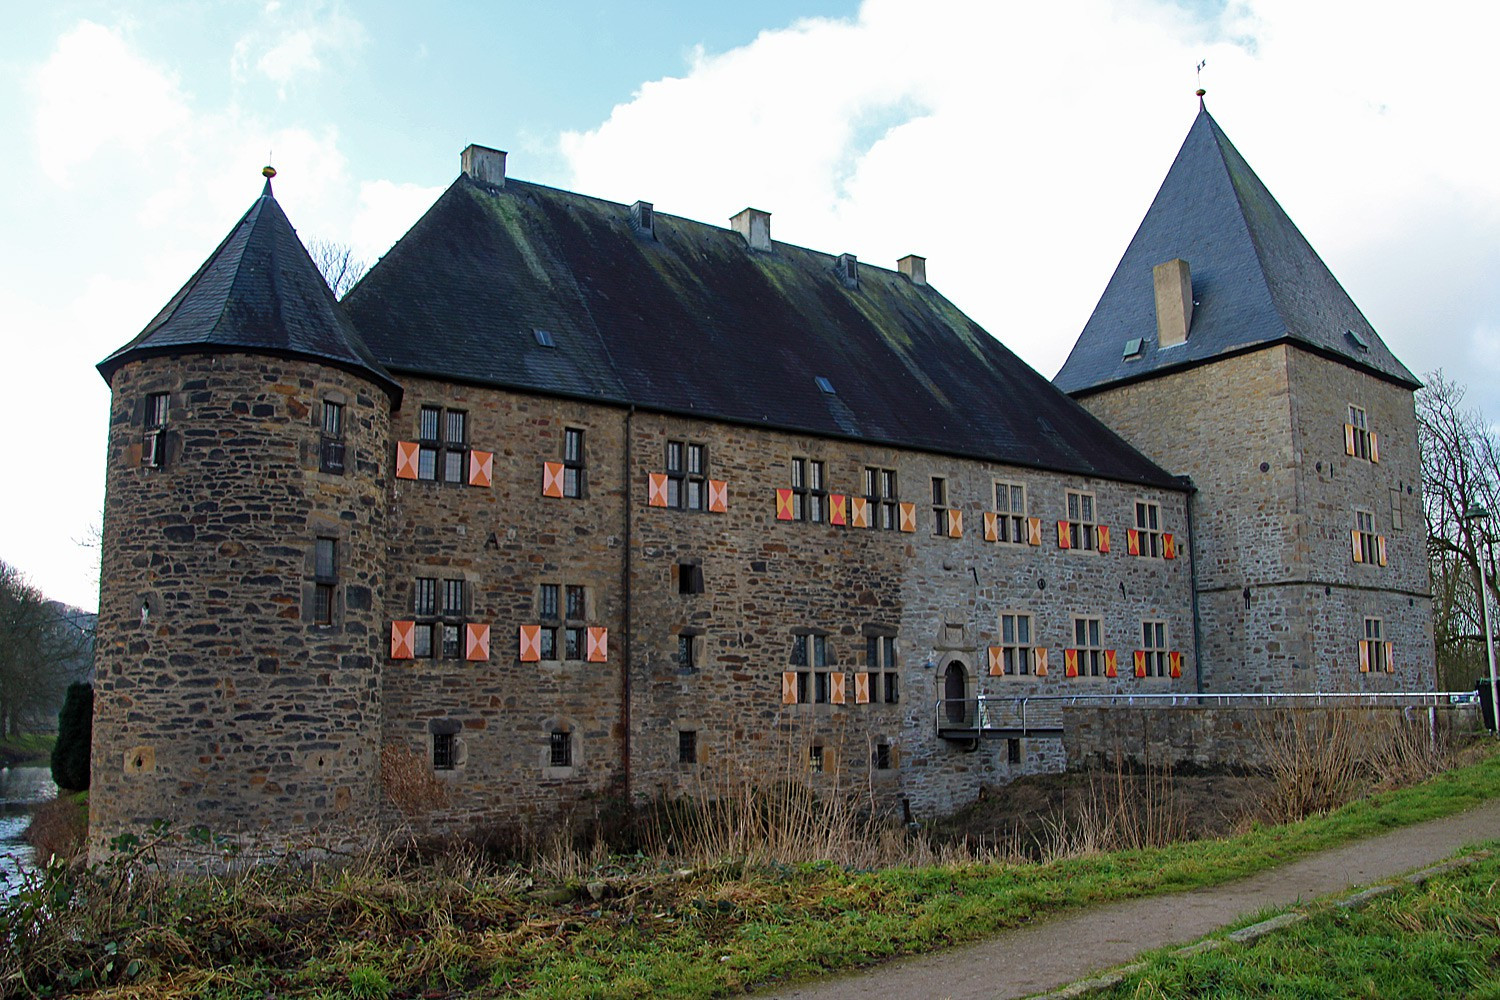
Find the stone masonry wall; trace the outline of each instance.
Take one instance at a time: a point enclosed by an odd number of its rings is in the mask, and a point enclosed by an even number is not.
[[[113,375],[97,661],[90,830],[96,854],[119,834],[141,834],[157,818],[242,837],[269,850],[308,837],[333,846],[364,841],[378,812],[376,741],[380,723],[380,637],[372,616],[381,599],[389,400],[368,383],[339,370],[311,363],[228,354],[151,358],[126,365]],[[342,476],[319,472],[319,422],[324,398],[345,403],[347,470]],[[332,626],[317,625],[312,614],[315,538],[336,540],[337,570]],[[170,392],[165,466],[155,470],[141,465],[146,396]]]
[[[1200,627],[1206,688],[1225,691],[1426,690],[1435,679],[1412,393],[1342,364],[1287,345],[1276,346],[1089,396],[1084,405],[1157,462],[1193,479]],[[1387,566],[1354,563],[1350,536],[1357,507],[1375,512],[1376,531],[1387,539]],[[1365,617],[1381,618],[1383,639],[1394,643],[1395,673],[1360,673],[1357,642],[1364,637]],[[1350,403],[1364,407],[1379,441],[1380,463],[1345,455],[1343,428]]]

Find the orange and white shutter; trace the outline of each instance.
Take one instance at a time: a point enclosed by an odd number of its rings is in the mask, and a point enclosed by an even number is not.
[[[393,621],[391,626],[390,655],[392,659],[411,659],[414,655],[413,633],[415,625],[414,621]]]
[[[1370,666],[1370,643],[1367,641],[1358,641],[1358,654],[1359,672],[1364,673],[1369,672]]]
[[[1384,643],[1385,651],[1385,668],[1387,673],[1395,673],[1395,668],[1393,654],[1393,644],[1390,640]]]
[[[947,513],[947,533],[949,538],[961,538],[963,534],[963,514],[961,510],[951,509]]]
[[[855,700],[856,704],[867,704],[870,700],[870,674],[866,672],[855,673],[854,689],[855,687]]]
[[[657,473],[648,473],[648,506],[655,507],[668,507],[668,478],[665,474]]]
[[[1352,555],[1354,563],[1364,563],[1363,550],[1358,529],[1351,529],[1351,535]]]
[[[1378,464],[1380,460],[1379,456],[1378,435],[1370,432],[1369,436],[1370,458],[1371,462]]]
[[[490,487],[492,483],[493,465],[493,453],[485,451],[471,450],[469,454],[469,462],[468,479],[469,485],[481,487]]]
[[[983,536],[985,541],[992,542],[998,541],[998,513],[991,511],[985,511],[983,514]]]
[[[1028,544],[1032,546],[1040,546],[1042,543],[1042,520],[1038,517],[1033,517],[1028,519]]]
[[[850,497],[850,526],[856,528],[870,528],[871,522],[869,502],[865,497]]]
[[[603,627],[589,627],[587,631],[586,644],[586,657],[589,662],[608,662],[608,629]]]
[[[562,498],[564,494],[564,471],[565,467],[563,463],[547,461],[543,463],[543,473],[542,496],[552,498]]]
[[[519,658],[521,662],[537,662],[541,660],[540,626],[534,625],[520,625],[519,630]]]
[[[908,533],[916,532],[916,520],[915,503],[899,503],[899,530]]]
[[[1033,650],[1033,675],[1039,677],[1048,675],[1048,663],[1049,662],[1048,651],[1047,647],[1035,647]]]
[[[414,480],[418,479],[420,447],[418,443],[412,442],[398,441],[396,445],[396,453],[395,474],[396,478]]]
[[[777,488],[776,493],[776,520],[794,520],[793,501],[793,491],[788,488]]]
[[[847,526],[847,505],[848,497],[843,494],[834,493],[829,495],[829,520],[831,525],[842,526]]]
[[[992,676],[1004,676],[1003,653],[1002,647],[994,646],[988,647],[988,673]]]
[[[487,661],[490,657],[490,626],[486,624],[467,623],[465,627],[466,634],[465,653],[465,659],[472,661]]]
[[[1355,441],[1355,429],[1352,424],[1344,423],[1344,432],[1346,455],[1353,456],[1356,454]]]
[[[715,513],[727,513],[727,481],[709,480],[708,503],[709,511]]]
[[[1383,534],[1376,537],[1377,547],[1377,561],[1379,566],[1387,566],[1386,545],[1386,538]]]
[[[797,704],[797,674],[793,671],[784,671],[782,675],[782,704]]]
[[[846,674],[841,672],[831,672],[830,677],[830,700],[832,704],[842,705],[846,703]]]

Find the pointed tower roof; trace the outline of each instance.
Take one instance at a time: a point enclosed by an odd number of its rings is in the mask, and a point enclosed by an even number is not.
[[[124,363],[145,357],[186,351],[243,352],[313,359],[363,376],[382,388],[399,404],[402,388],[372,356],[314,264],[273,195],[269,171],[263,192],[215,251],[138,336],[97,365],[107,382]]]
[[[1054,384],[1075,396],[1287,340],[1414,389],[1420,384],[1386,346],[1295,225],[1200,103],[1200,111],[1168,174]],[[1159,344],[1153,268],[1174,259],[1186,261],[1191,277],[1190,325],[1184,342],[1164,347]]]

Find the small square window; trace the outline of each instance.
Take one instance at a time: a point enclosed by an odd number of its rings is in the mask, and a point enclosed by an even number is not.
[[[453,770],[456,765],[456,735],[451,733],[434,733],[433,738],[433,767],[437,770]]]
[[[892,766],[891,746],[887,743],[882,742],[876,744],[874,755],[874,765],[877,770],[890,770]]]
[[[679,563],[678,568],[678,594],[699,594],[704,592],[704,579],[701,565],[692,563]]]
[[[553,730],[550,735],[549,752],[550,767],[569,767],[573,766],[572,736],[570,732],[562,730]]]
[[[816,744],[809,747],[808,765],[810,770],[814,772],[823,772],[825,764],[824,746]]]
[[[555,348],[556,344],[552,333],[544,329],[534,328],[534,337],[538,345],[547,348]]]

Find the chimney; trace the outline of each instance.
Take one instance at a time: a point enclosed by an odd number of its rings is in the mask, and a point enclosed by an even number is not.
[[[470,143],[461,153],[461,172],[467,175],[474,181],[496,187],[505,187],[505,174],[506,152]]]
[[[770,217],[771,213],[751,208],[746,208],[731,218],[731,228],[743,237],[751,250],[768,251],[772,249],[770,233]]]
[[[1174,259],[1155,266],[1153,270],[1154,293],[1158,332],[1158,347],[1167,347],[1184,343],[1190,331],[1193,308],[1193,299],[1189,265],[1184,259]]]
[[[898,271],[904,275],[914,284],[920,286],[925,286],[927,282],[925,272],[925,258],[917,255],[908,255],[898,260]]]

